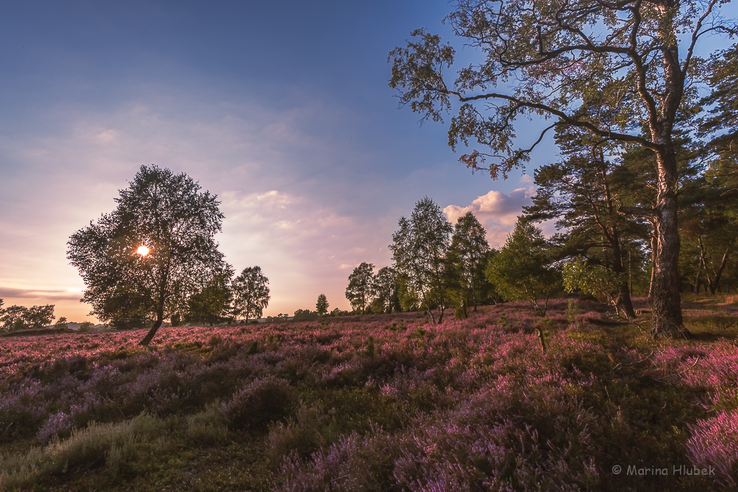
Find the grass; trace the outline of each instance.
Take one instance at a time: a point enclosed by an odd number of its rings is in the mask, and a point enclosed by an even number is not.
[[[732,429],[738,428],[738,351],[735,343],[738,315],[725,300],[690,299],[685,305],[685,325],[698,336],[690,340],[652,340],[646,313],[633,323],[612,323],[599,304],[554,300],[545,319],[535,316],[526,304],[514,303],[485,307],[465,320],[450,320],[439,326],[427,325],[419,312],[242,327],[166,328],[153,351],[136,347],[140,332],[73,334],[3,340],[0,357],[0,490],[567,490],[717,490],[735,486],[738,475],[738,451]],[[640,469],[680,466],[716,469],[716,476],[644,476],[612,472],[615,465]],[[543,354],[536,329],[541,328],[548,348]]]

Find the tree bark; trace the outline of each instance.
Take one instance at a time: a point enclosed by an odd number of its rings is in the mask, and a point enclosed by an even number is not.
[[[680,291],[678,261],[680,245],[677,217],[678,210],[676,193],[677,177],[677,169],[676,156],[670,144],[661,151],[656,153],[658,169],[658,187],[655,226],[655,261],[653,267],[651,302],[652,309],[651,334],[655,337],[668,337],[675,338],[688,335],[683,325]]]
[[[157,320],[144,338],[139,343],[139,345],[148,346],[151,341],[154,337],[161,326],[163,322],[162,316],[157,316]]]

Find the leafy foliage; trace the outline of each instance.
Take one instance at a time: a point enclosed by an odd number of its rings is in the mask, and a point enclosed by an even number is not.
[[[185,315],[185,320],[190,323],[195,322],[203,322],[212,324],[226,320],[231,319],[232,312],[232,292],[229,284],[234,272],[230,266],[226,265],[224,272],[215,274],[206,286],[199,292],[191,296],[188,300],[188,309]]]
[[[525,300],[531,303],[539,314],[545,315],[549,298],[560,289],[561,281],[560,274],[556,267],[549,265],[546,257],[547,251],[547,245],[540,229],[518,220],[514,230],[508,237],[505,244],[489,264],[486,271],[487,277],[506,300]]]
[[[453,257],[458,266],[460,275],[463,279],[463,286],[469,295],[476,312],[481,292],[480,291],[486,280],[484,273],[487,256],[490,250],[486,237],[485,229],[472,212],[468,212],[457,220],[451,241],[449,256]]]
[[[0,310],[0,327],[6,331],[13,331],[21,329],[36,328],[42,328],[51,324],[54,318],[54,305],[32,306],[30,309],[23,306],[13,305]]]

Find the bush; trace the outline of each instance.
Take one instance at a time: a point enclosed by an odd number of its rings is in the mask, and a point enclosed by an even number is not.
[[[230,401],[222,404],[220,408],[221,413],[231,427],[238,428],[254,428],[287,415],[295,399],[293,390],[285,380],[271,376],[257,379],[249,383],[236,393]]]
[[[228,438],[228,432],[224,418],[218,410],[217,405],[210,405],[207,409],[202,412],[198,413],[187,418],[187,424],[186,435],[188,440],[194,444],[204,446],[213,446],[223,444]]]
[[[329,441],[333,433],[325,418],[318,409],[302,407],[297,412],[296,419],[291,419],[285,424],[280,422],[272,426],[266,441],[267,455],[275,462],[294,451],[304,459]]]
[[[143,414],[128,421],[115,424],[100,424],[93,422],[85,429],[72,432],[71,437],[63,441],[57,439],[43,448],[32,448],[27,454],[4,457],[0,462],[0,490],[6,490],[18,487],[23,487],[35,482],[44,475],[64,473],[78,466],[92,466],[106,463],[111,473],[115,476],[131,461],[135,459],[137,442],[148,441],[156,438],[165,430],[166,424],[163,420]]]

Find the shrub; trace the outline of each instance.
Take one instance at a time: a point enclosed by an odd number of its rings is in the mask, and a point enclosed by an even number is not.
[[[333,433],[324,415],[317,408],[308,408],[303,406],[298,409],[296,419],[291,419],[286,423],[279,422],[271,427],[266,440],[266,446],[267,454],[272,460],[276,461],[294,451],[299,456],[305,458],[325,444],[330,441]]]
[[[107,463],[115,476],[124,468],[126,463],[134,459],[136,454],[135,443],[155,439],[165,430],[166,423],[155,417],[143,414],[130,420],[115,424],[100,424],[93,422],[85,429],[72,432],[68,439],[61,441],[57,439],[43,448],[33,448],[24,455],[3,456],[0,460],[0,489],[5,490],[29,485],[45,475],[63,473],[78,466],[93,466]]]
[[[210,405],[203,411],[187,418],[186,438],[195,445],[212,446],[223,444],[228,438],[228,433],[223,416],[218,410],[217,405]]]
[[[282,379],[271,376],[256,379],[249,383],[236,393],[231,400],[222,404],[220,408],[221,413],[231,427],[238,428],[250,428],[260,426],[268,422],[282,417],[288,414],[290,408],[294,401],[294,393],[288,382]]]

